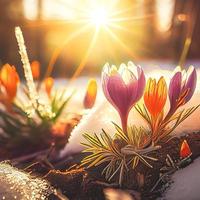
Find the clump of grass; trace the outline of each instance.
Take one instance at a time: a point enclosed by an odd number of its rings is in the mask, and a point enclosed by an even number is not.
[[[147,166],[151,168],[153,167],[151,163],[158,160],[157,159],[149,155],[152,151],[158,150],[159,146],[148,146],[150,138],[150,133],[142,127],[138,128],[134,126],[128,128],[127,134],[124,133],[120,127],[116,124],[114,124],[116,131],[115,135],[112,137],[104,130],[102,130],[102,133],[98,135],[96,134],[92,135],[87,133],[83,134],[83,135],[87,142],[82,144],[87,148],[83,151],[91,153],[82,160],[82,165],[89,167],[95,167],[105,163],[105,166],[101,174],[106,176],[104,177],[109,181],[117,177],[118,179],[118,184],[122,185],[124,176],[128,171],[136,168],[139,163],[142,163]]]
[[[158,144],[162,142],[165,142],[175,136],[172,134],[175,129],[185,120],[194,112],[198,109],[200,105],[194,106],[187,109],[183,109],[180,111],[175,112],[175,113],[168,118],[167,115],[164,119],[163,117],[159,120],[156,131],[152,131],[152,119],[150,115],[145,106],[146,105],[139,105],[139,104],[135,106],[135,107],[137,111],[147,123],[151,132],[151,140],[150,142],[154,144]]]

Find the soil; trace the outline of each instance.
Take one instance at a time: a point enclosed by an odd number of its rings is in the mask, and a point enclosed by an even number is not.
[[[152,156],[158,159],[158,161],[152,161],[153,168],[150,168],[140,163],[135,170],[130,170],[128,173],[122,186],[117,185],[117,180],[113,180],[110,182],[106,181],[101,174],[101,172],[104,167],[102,164],[100,167],[85,169],[87,168],[80,167],[80,163],[85,154],[81,153],[82,154],[71,155],[59,161],[51,161],[51,165],[56,169],[52,170],[45,165],[40,163],[33,165],[27,170],[34,172],[48,180],[54,187],[58,189],[67,197],[71,200],[105,200],[103,189],[109,188],[122,189],[130,194],[134,200],[154,200],[158,197],[162,196],[163,192],[170,182],[170,176],[178,169],[168,166],[166,160],[168,154],[176,167],[182,168],[188,165],[200,155],[200,132],[196,133],[192,133],[178,138],[173,138],[166,143],[160,144],[163,147],[152,153]],[[180,165],[180,146],[184,139],[186,139],[191,149],[192,153],[191,157]],[[164,177],[161,181],[160,177]]]

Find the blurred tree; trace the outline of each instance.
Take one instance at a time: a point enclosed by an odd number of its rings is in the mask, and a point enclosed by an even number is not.
[[[192,59],[200,59],[200,53],[199,49],[200,43],[200,36],[199,38],[200,32],[200,24],[198,23],[200,19],[200,1],[198,0],[189,0],[191,1],[185,0],[176,0],[175,9],[173,20],[172,33],[172,41],[171,39],[173,46],[173,54],[176,60],[178,60],[181,56],[181,54],[187,37],[191,39],[191,45],[190,45],[188,54],[187,58]]]
[[[14,62],[14,60],[12,58],[13,53],[16,54],[17,45],[16,44],[14,32],[14,27],[19,24],[22,24],[23,22],[24,17],[23,16],[23,1],[21,0],[14,0],[16,1],[10,0],[2,0],[4,1],[0,1],[0,11],[1,15],[0,20],[0,36],[1,34],[0,41],[0,59],[2,63],[9,62]]]

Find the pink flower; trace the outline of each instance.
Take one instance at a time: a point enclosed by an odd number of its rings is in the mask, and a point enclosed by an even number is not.
[[[175,112],[179,107],[185,104],[190,100],[194,93],[196,86],[197,78],[197,74],[195,69],[192,65],[188,70],[187,72],[184,70],[185,71],[181,71],[180,67],[176,68],[175,73],[170,82],[169,89],[170,110],[169,113],[171,114]]]
[[[102,74],[102,85],[105,96],[109,102],[113,105],[118,112],[120,116],[123,130],[126,134],[127,130],[127,125],[128,115],[130,110],[137,101],[142,97],[145,85],[145,78],[143,70],[138,66],[134,65],[132,62],[128,62],[128,63],[127,67],[125,64],[121,64],[119,70],[117,70],[116,66],[112,65],[111,68],[108,63],[104,66]]]

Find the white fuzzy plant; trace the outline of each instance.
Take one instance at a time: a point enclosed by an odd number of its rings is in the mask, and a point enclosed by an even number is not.
[[[33,77],[30,64],[27,53],[24,39],[23,34],[20,27],[16,27],[15,30],[15,35],[18,43],[19,51],[19,52],[21,56],[21,60],[23,64],[24,73],[27,85],[29,98],[30,100],[30,106],[27,106],[26,112],[30,114],[28,115],[33,115],[35,112],[36,111],[43,117],[49,118],[50,119],[54,117],[55,115],[56,114],[51,111],[50,105],[41,103],[40,100],[40,98],[33,80]]]

